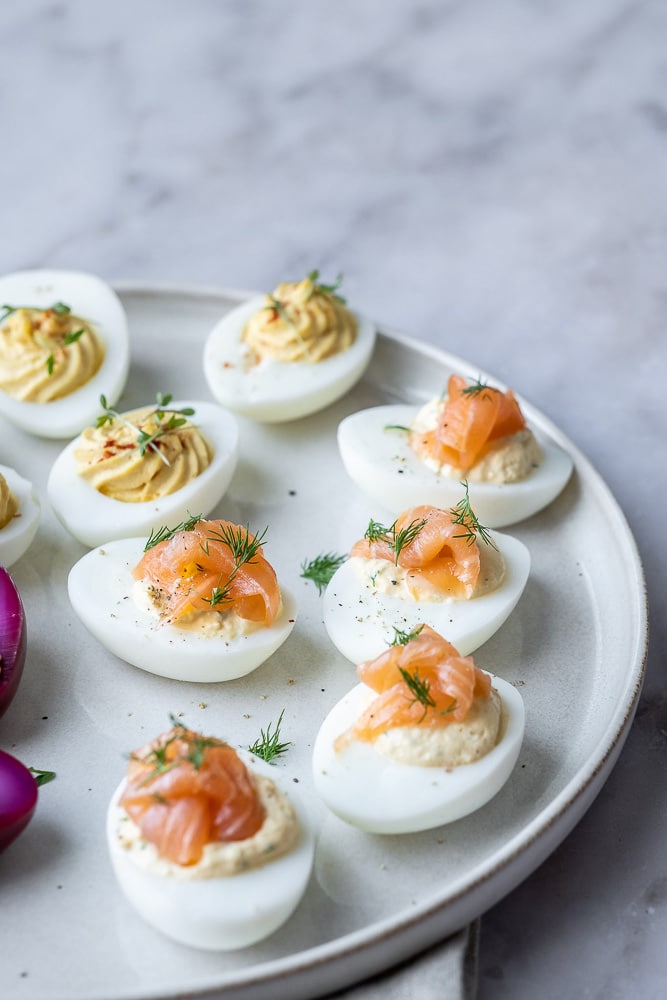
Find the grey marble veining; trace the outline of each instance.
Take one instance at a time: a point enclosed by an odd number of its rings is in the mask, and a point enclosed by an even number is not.
[[[113,5],[29,0],[0,7],[0,120],[2,128],[0,273],[37,266],[82,268],[108,278],[160,279],[257,290],[318,265],[326,275],[344,270],[348,297],[380,322],[458,353],[513,386],[553,418],[597,466],[627,513],[644,561],[654,615],[647,682],[635,725],[612,777],[582,822],[544,865],[483,918],[479,972],[481,999],[660,997],[667,977],[666,731],[666,539],[660,503],[667,490],[667,348],[667,6],[660,0],[443,0],[341,0],[337,3],[117,0]]]

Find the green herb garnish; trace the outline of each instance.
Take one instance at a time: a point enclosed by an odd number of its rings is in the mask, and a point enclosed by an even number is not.
[[[397,565],[401,551],[415,539],[427,523],[426,519],[414,519],[404,528],[397,531],[395,521],[389,528],[371,518],[364,537],[370,542],[385,541],[395,554],[395,565]]]
[[[423,706],[424,711],[419,721],[420,724],[425,717],[429,708],[435,708],[436,703],[433,697],[430,693],[430,685],[428,681],[419,677],[418,671],[416,668],[413,674],[399,666],[399,672],[401,676],[412,696],[410,704],[418,703]]]
[[[301,565],[301,572],[300,576],[305,579],[311,580],[316,586],[320,595],[328,584],[336,571],[346,561],[347,556],[331,552],[318,556],[310,561],[304,561]]]
[[[486,383],[479,378],[461,390],[461,395],[474,397],[483,395],[488,390],[489,394],[496,391]],[[491,398],[490,394],[487,398]]]
[[[308,278],[313,284],[313,291],[322,294],[328,295],[332,297],[342,304],[346,305],[346,299],[338,294],[338,290],[342,284],[343,280],[343,276],[340,272],[332,284],[325,284],[318,281],[320,272],[317,268],[308,273]]]
[[[407,433],[412,433],[412,427],[396,424],[386,424],[383,429],[386,431],[390,430],[394,430]]]
[[[168,541],[181,531],[192,531],[196,524],[202,519],[203,515],[200,514],[196,515],[191,515],[189,518],[173,528],[169,528],[165,526],[161,527],[155,531],[152,531],[144,547],[144,552],[164,541]]]
[[[17,311],[24,310],[39,312],[52,312],[58,315],[67,315],[71,313],[71,307],[59,301],[48,307],[24,305],[19,305],[15,306],[4,304],[0,307],[4,311],[0,318],[0,323]]]
[[[37,785],[41,786],[55,779],[56,775],[55,771],[42,770],[31,767],[27,768],[34,776]]]
[[[285,711],[283,708],[273,730],[270,723],[266,730],[260,729],[260,736],[252,745],[248,747],[249,751],[263,760],[268,763],[272,763],[275,758],[283,754],[293,744],[290,742],[280,742],[280,729]]]
[[[143,456],[150,447],[166,465],[170,464],[168,459],[157,446],[156,441],[164,435],[186,424],[188,417],[194,415],[195,411],[192,407],[186,407],[179,409],[169,408],[169,404],[173,398],[171,394],[165,394],[159,391],[156,395],[157,406],[145,416],[146,423],[154,418],[158,425],[157,429],[150,434],[134,424],[109,405],[105,396],[100,395],[100,403],[104,411],[97,419],[96,427],[101,428],[117,420],[134,431],[137,437],[135,446]]]
[[[465,495],[450,511],[453,523],[461,526],[463,530],[452,537],[459,538],[464,538],[469,546],[474,543],[478,534],[486,544],[497,550],[497,546],[493,540],[487,528],[481,525],[470,504],[468,482],[464,480],[461,484],[465,490]]]
[[[394,638],[390,645],[393,646],[404,646],[419,636],[425,626],[422,623],[410,632],[400,630],[394,626]]]

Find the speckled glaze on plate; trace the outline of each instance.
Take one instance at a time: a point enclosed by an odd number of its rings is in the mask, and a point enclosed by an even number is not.
[[[572,454],[576,471],[562,495],[548,509],[510,530],[530,548],[533,567],[525,593],[505,625],[475,655],[477,663],[518,686],[526,706],[526,736],[515,771],[502,791],[481,811],[446,827],[416,835],[384,837],[365,834],[330,816],[315,797],[310,780],[310,752],[320,719],[355,682],[353,667],[332,648],[321,621],[321,601],[313,585],[300,578],[300,563],[327,550],[345,551],[364,529],[373,511],[345,474],[336,447],[337,422],[357,409],[388,402],[423,402],[439,390],[452,369],[477,378],[479,371],[459,359],[396,334],[382,333],[366,376],[344,399],[303,421],[261,426],[240,418],[241,458],[230,487],[214,513],[260,529],[269,524],[266,554],[299,602],[298,622],[287,644],[251,676],[219,685],[176,682],[133,668],[102,649],[77,620],[67,601],[66,574],[86,549],[67,534],[44,501],[48,470],[63,443],[35,439],[3,422],[0,431],[0,460],[31,480],[44,506],[38,537],[11,572],[25,602],[30,642],[22,686],[0,729],[0,744],[27,765],[56,770],[58,779],[40,789],[37,811],[28,829],[0,859],[3,989],[19,1000],[160,1000],[173,997],[258,999],[317,997],[396,963],[466,924],[519,883],[560,843],[599,792],[622,747],[641,689],[647,632],[644,582],[635,544],[617,504],[589,462],[534,408],[522,401],[531,420]],[[126,753],[167,728],[169,712],[182,713],[185,723],[245,747],[285,709],[282,736],[295,744],[277,766],[300,790],[319,832],[313,877],[299,911],[276,935],[245,951],[217,955],[186,949],[160,937],[132,911],[115,883],[103,838],[106,806],[124,771]],[[118,289],[128,313],[132,348],[131,376],[121,403],[129,409],[152,399],[159,390],[194,399],[210,399],[201,365],[202,343],[221,315],[244,299],[242,292],[123,284]]]

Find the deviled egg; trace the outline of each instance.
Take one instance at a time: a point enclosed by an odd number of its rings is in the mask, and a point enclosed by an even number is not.
[[[280,284],[272,294],[252,299],[229,312],[215,327],[206,341],[203,360],[204,372],[213,396],[230,409],[261,422],[277,422],[295,419],[322,409],[346,393],[361,377],[370,359],[375,341],[375,327],[368,319],[351,311],[339,293],[340,279],[332,285],[321,284],[317,270],[301,281]]]
[[[409,634],[399,633],[390,648],[357,669],[362,682],[337,703],[320,727],[313,750],[313,776],[316,789],[328,807],[341,819],[370,832],[386,834],[417,832],[457,820],[486,804],[508,780],[518,756],[524,733],[523,699],[511,685],[478,669],[470,657],[462,657],[453,645],[427,626],[419,625]]]
[[[31,483],[22,477],[12,468],[0,464],[0,566],[9,568],[26,552],[33,540],[39,526],[41,509]]]
[[[364,537],[352,547],[349,559],[334,573],[323,595],[324,624],[333,643],[346,658],[357,664],[369,659],[385,643],[391,643],[395,630],[409,631],[416,621],[424,622],[449,638],[463,654],[474,651],[497,631],[517,604],[529,576],[530,558],[527,548],[514,537],[490,531],[480,525],[466,495],[455,507],[448,510],[423,505],[404,511],[390,527],[371,520]]]
[[[234,416],[212,402],[172,401],[171,396],[158,393],[155,404],[125,413],[117,413],[105,401],[96,425],[87,428],[64,449],[54,463],[47,484],[47,492],[57,517],[72,535],[87,546],[96,546],[110,540],[148,534],[154,527],[182,522],[192,512],[209,513],[225,493],[235,470],[238,454],[238,429]]]
[[[463,377],[450,376],[447,394],[430,401],[418,411],[406,404],[383,405],[354,413],[342,421],[338,430],[338,446],[347,474],[367,496],[393,513],[420,502],[445,507],[455,503],[461,479],[468,481],[471,500],[480,519],[490,527],[503,527],[525,519],[550,504],[566,485],[573,467],[572,458],[545,433],[528,426],[512,391],[504,393],[480,381],[469,383]]]
[[[73,609],[90,633],[114,654],[129,663],[153,673],[178,680],[214,682],[239,678],[256,669],[284,643],[294,626],[297,603],[286,588],[279,586],[275,571],[265,557],[262,544],[265,535],[254,536],[248,528],[223,520],[204,520],[195,516],[173,529],[160,529],[147,540],[134,538],[112,541],[90,551],[71,568],[67,588]]]
[[[107,840],[114,872],[129,902],[150,925],[183,945],[210,950],[231,950],[246,947],[268,936],[287,920],[301,900],[310,876],[314,850],[314,834],[307,816],[291,786],[288,795],[278,771],[247,754],[241,754],[219,739],[200,735],[179,724],[130,756],[128,772],[112,798],[107,814]]]
[[[66,438],[76,434],[95,417],[100,395],[104,394],[113,406],[125,386],[129,367],[129,345],[126,315],[120,300],[110,286],[94,275],[71,271],[34,270],[17,272],[0,278],[0,385],[0,413],[25,431],[45,438]]]

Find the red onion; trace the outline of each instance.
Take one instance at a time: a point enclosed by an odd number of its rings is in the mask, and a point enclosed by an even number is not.
[[[22,763],[12,756],[0,750],[0,851],[9,845],[23,830],[33,815],[37,801],[38,791],[37,782],[29,770]]]
[[[16,693],[23,670],[26,653],[26,631],[25,614],[18,590],[6,569],[0,567],[0,717],[4,714]]]

